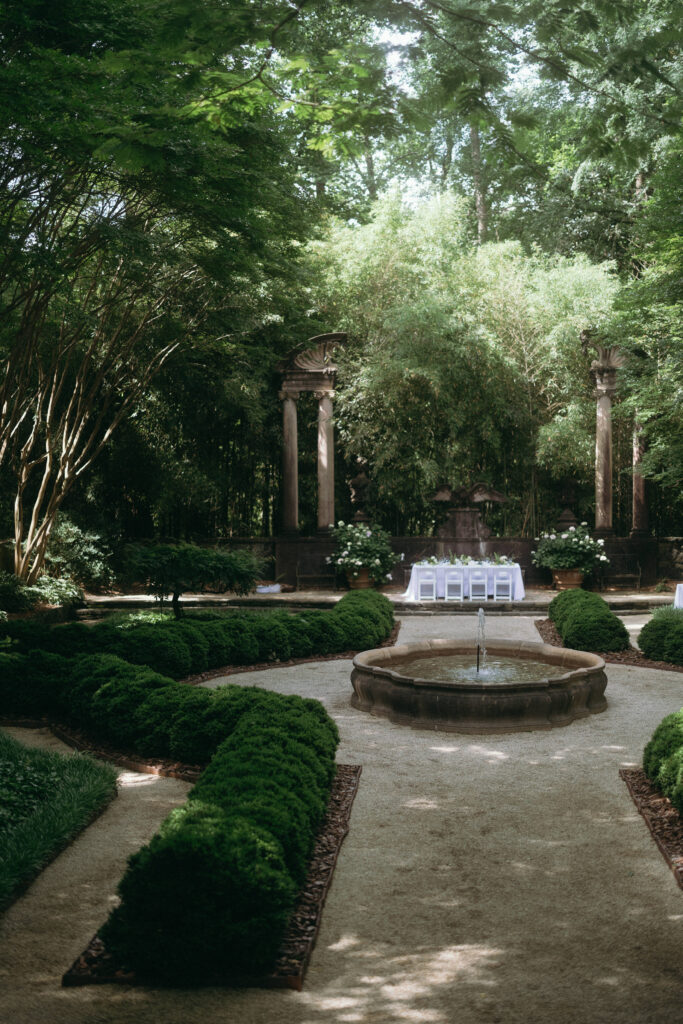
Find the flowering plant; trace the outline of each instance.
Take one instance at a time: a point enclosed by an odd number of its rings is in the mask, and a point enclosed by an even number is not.
[[[556,532],[542,533],[537,551],[532,552],[532,559],[536,565],[558,570],[567,569],[578,569],[588,574],[598,563],[606,564],[609,560],[603,550],[604,541],[602,539],[594,540],[589,533],[586,522],[576,527],[569,527],[567,531],[562,533]]]
[[[400,558],[391,550],[390,535],[379,526],[361,523],[357,524],[346,523],[340,521],[330,530],[335,543],[335,553],[326,560],[353,578],[357,578],[362,568],[367,568],[373,582],[384,582],[391,579],[390,571]]]

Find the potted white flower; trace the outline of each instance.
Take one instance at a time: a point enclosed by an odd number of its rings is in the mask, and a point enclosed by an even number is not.
[[[328,563],[333,564],[337,570],[345,572],[350,588],[369,587],[374,584],[388,582],[391,578],[390,571],[398,559],[391,548],[390,535],[379,526],[362,523],[354,524],[339,521],[331,531],[331,535],[335,542],[335,553],[327,559]]]
[[[570,526],[566,532],[553,531],[541,534],[537,550],[532,553],[532,559],[536,565],[548,568],[552,571],[556,589],[563,590],[581,586],[584,576],[600,564],[608,564],[609,561],[603,550],[604,543],[602,539],[595,540],[590,535],[585,521],[578,526]]]

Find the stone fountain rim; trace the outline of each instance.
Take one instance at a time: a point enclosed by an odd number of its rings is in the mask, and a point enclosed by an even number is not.
[[[467,681],[425,679],[412,675],[405,675],[388,667],[388,665],[421,654],[429,655],[435,653],[451,654],[476,653],[476,644],[466,641],[458,641],[439,638],[361,652],[354,657],[353,664],[355,670],[371,670],[372,674],[384,677],[399,685],[468,692],[492,689],[491,684]],[[535,660],[568,668],[565,673],[536,680],[515,681],[496,683],[494,687],[497,692],[564,686],[570,678],[580,678],[605,668],[605,660],[593,653],[558,647],[539,642],[493,639],[486,643],[487,653],[516,656],[523,660]]]

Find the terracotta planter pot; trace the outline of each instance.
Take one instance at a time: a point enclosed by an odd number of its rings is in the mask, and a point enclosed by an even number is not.
[[[574,588],[580,588],[583,581],[584,575],[583,571],[576,569],[562,569],[560,570],[552,570],[555,586],[558,591],[561,591]]]
[[[350,589],[369,589],[372,585],[369,573],[369,569],[364,567],[358,570],[358,576],[354,578],[349,574],[347,578],[348,585]]]

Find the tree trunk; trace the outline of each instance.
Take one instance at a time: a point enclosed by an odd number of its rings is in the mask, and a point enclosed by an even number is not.
[[[365,148],[364,155],[366,170],[366,182],[368,193],[370,200],[374,202],[377,198],[378,192],[374,166],[374,160],[370,141],[367,136],[365,139]]]
[[[184,613],[182,607],[180,603],[180,592],[177,591],[172,594],[172,609],[176,620],[181,619]]]
[[[479,246],[486,241],[488,213],[487,209],[479,133],[478,127],[473,122],[470,126],[470,134],[476,214],[477,218],[477,239]]]

